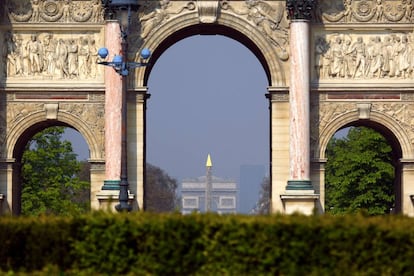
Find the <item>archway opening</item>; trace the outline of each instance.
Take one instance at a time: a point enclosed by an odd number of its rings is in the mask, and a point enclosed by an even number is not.
[[[236,184],[237,193],[234,202],[232,192],[224,190],[223,194],[212,192],[212,211],[250,213],[258,203],[261,184],[268,172],[269,156],[269,118],[268,103],[265,97],[269,81],[265,68],[250,48],[232,38],[221,35],[210,35],[211,31],[201,36],[187,33],[180,39],[174,39],[174,44],[170,44],[153,65],[148,81],[148,85],[151,98],[148,102],[146,130],[146,161],[161,168],[178,181],[180,188],[186,183],[206,185],[207,173],[206,161],[209,153],[212,161],[213,185],[230,187],[232,183]],[[186,202],[183,190],[179,188],[180,202],[184,212],[191,210],[205,211],[205,193],[199,190],[187,191],[192,194]]]
[[[39,123],[26,130],[19,138],[14,149],[15,162],[13,168],[13,180],[12,193],[13,203],[12,210],[14,214],[32,215],[47,214],[66,215],[83,213],[90,210],[90,168],[86,158],[90,157],[83,153],[86,143],[80,134],[65,123],[55,121]],[[76,144],[76,153],[73,149]]]
[[[402,212],[401,199],[401,171],[400,160],[402,156],[402,149],[397,139],[393,133],[382,125],[370,121],[368,122],[354,122],[337,131],[328,144],[326,151],[327,163],[325,167],[325,209],[327,213],[339,214],[361,212],[365,212],[371,215],[393,214]]]

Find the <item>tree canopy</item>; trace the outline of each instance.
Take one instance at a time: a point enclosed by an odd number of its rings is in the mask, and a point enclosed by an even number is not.
[[[145,207],[147,211],[156,212],[169,212],[173,211],[177,206],[176,187],[177,189],[177,180],[171,177],[164,171],[160,168],[151,164],[147,163],[146,166],[146,176],[145,199]]]
[[[368,214],[375,215],[389,213],[390,209],[394,207],[395,198],[394,185],[395,170],[392,164],[392,148],[381,134],[372,129],[364,127],[351,127],[347,136],[342,138],[337,138],[333,137],[329,142],[326,153],[328,160],[326,167],[326,181],[325,179],[326,199],[325,208],[327,212],[336,213],[351,213],[361,210],[366,210]]]
[[[83,196],[89,189],[89,182],[80,180],[78,175],[81,170],[81,163],[77,161],[76,155],[73,151],[71,141],[62,141],[62,135],[64,132],[64,127],[50,127],[40,132],[33,136],[26,146],[22,159],[22,176],[21,211],[24,215],[55,214],[60,215],[81,213],[89,210],[90,202]]]

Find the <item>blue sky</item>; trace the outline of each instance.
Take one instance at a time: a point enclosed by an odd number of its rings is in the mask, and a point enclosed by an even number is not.
[[[238,179],[240,166],[246,164],[256,164],[267,165],[269,160],[269,118],[268,101],[265,97],[267,90],[267,79],[263,68],[253,53],[240,43],[232,39],[218,35],[203,36],[197,35],[179,41],[164,52],[154,66],[148,81],[148,91],[151,95],[147,109],[147,161],[165,170],[172,176],[180,180],[187,177],[197,177],[205,174],[205,164],[208,152],[212,156],[214,176]]]
[[[241,165],[269,165],[269,118],[268,101],[265,97],[268,83],[262,66],[252,52],[239,42],[221,35],[207,36],[196,35],[182,40],[167,49],[155,63],[148,82],[148,92],[151,96],[147,103],[147,162],[160,167],[173,177],[180,181],[184,178],[205,175],[205,165],[207,154],[211,154],[213,165],[213,174],[220,177],[238,180]],[[80,159],[88,159],[86,143],[82,141],[73,143],[74,151],[80,155]],[[68,130],[70,138],[79,140],[79,134]]]

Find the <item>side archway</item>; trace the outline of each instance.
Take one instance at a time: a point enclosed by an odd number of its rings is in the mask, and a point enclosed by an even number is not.
[[[391,117],[376,111],[371,111],[369,119],[360,119],[358,111],[353,111],[338,117],[329,123],[323,130],[320,135],[318,154],[317,159],[324,159],[326,158],[325,154],[328,143],[332,136],[339,130],[348,126],[354,125],[357,126],[372,126],[387,135],[395,137],[395,141],[397,142],[401,152],[401,158],[408,159],[413,159],[412,155],[413,149],[407,134],[400,124]]]
[[[87,125],[77,117],[70,113],[64,112],[59,112],[56,120],[46,120],[46,111],[39,111],[29,115],[22,119],[11,129],[7,138],[7,159],[11,159],[16,158],[15,154],[19,149],[19,141],[21,141],[23,137],[27,136],[26,133],[30,132],[30,134],[35,133],[44,128],[51,126],[62,126],[71,127],[77,130],[84,138],[90,150],[90,159],[104,159],[103,150],[99,144],[97,138]]]
[[[74,128],[83,136],[90,150],[90,157],[88,161],[91,165],[90,176],[90,194],[91,208],[95,209],[99,208],[99,203],[96,198],[96,194],[102,186],[104,171],[102,164],[104,163],[103,148],[99,142],[99,138],[87,124],[76,116],[68,112],[60,111],[57,114],[56,119],[47,119],[47,111],[35,111],[20,119],[10,130],[7,140],[7,159],[9,169],[3,177],[6,179],[7,187],[4,188],[6,192],[7,196],[4,209],[14,214],[19,214],[21,206],[20,198],[21,188],[21,160],[25,147],[27,143],[33,135],[46,128],[54,126],[61,126]]]
[[[376,111],[371,111],[368,119],[361,119],[359,111],[352,111],[336,118],[327,125],[321,133],[318,153],[320,157],[318,159],[321,163],[319,172],[321,201],[323,210],[325,199],[325,173],[323,164],[328,161],[326,155],[326,150],[330,140],[338,130],[346,127],[355,126],[363,126],[371,128],[379,132],[385,137],[392,148],[393,158],[393,165],[395,169],[394,189],[395,191],[395,212],[413,215],[411,196],[414,190],[411,184],[412,172],[407,168],[411,166],[412,147],[407,134],[398,122],[386,114]]]

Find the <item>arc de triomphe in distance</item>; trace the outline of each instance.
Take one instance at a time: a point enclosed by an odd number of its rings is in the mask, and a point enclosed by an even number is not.
[[[140,0],[139,10],[133,13],[128,43],[127,59],[138,62],[140,49],[147,48],[152,49],[151,66],[136,69],[129,75],[127,85],[127,166],[130,201],[134,210],[144,210],[144,187],[146,103],[149,97],[146,86],[152,67],[166,49],[181,39],[198,34],[220,34],[236,40],[251,50],[263,66],[268,78],[268,94],[270,125],[270,140],[271,212],[291,213],[297,211],[310,215],[315,208],[320,212],[324,212],[326,147],[331,137],[340,129],[351,126],[368,126],[382,133],[392,145],[396,167],[396,210],[413,217],[414,174],[414,0],[320,0],[316,2],[308,0],[186,0]],[[96,65],[100,60],[96,50],[104,45],[113,53],[120,52],[120,30],[117,21],[107,19],[107,13],[100,0],[3,0],[0,9],[0,213],[20,213],[20,164],[25,145],[32,136],[48,126],[64,126],[74,128],[83,136],[89,146],[91,171],[91,205],[93,209],[105,208],[119,192],[121,157],[120,133],[121,103],[119,95],[123,82],[113,69]]]

